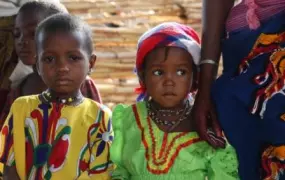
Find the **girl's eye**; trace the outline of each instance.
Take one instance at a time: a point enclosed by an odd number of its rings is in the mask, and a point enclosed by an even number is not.
[[[179,70],[177,70],[177,74],[178,76],[182,76],[186,74],[186,71],[181,69]]]
[[[153,75],[158,76],[160,76],[164,73],[160,70],[154,70],[153,73]]]
[[[81,60],[81,57],[73,55],[70,55],[69,58],[70,60],[75,61]]]
[[[53,56],[46,56],[48,57],[44,57],[43,60],[44,62],[48,63],[52,63],[55,59],[55,57]]]

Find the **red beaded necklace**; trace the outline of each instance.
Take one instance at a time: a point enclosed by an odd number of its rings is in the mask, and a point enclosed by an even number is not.
[[[141,132],[141,136],[145,149],[145,156],[147,160],[147,169],[154,174],[165,174],[169,172],[169,170],[173,165],[177,156],[178,156],[180,151],[184,148],[189,146],[194,143],[201,141],[200,137],[195,137],[189,138],[185,136],[189,133],[187,132],[169,133],[163,132],[163,137],[161,147],[159,148],[158,142],[161,142],[160,138],[155,135],[154,130],[161,132],[148,115],[147,116],[145,112],[145,116],[141,115],[144,113],[139,113],[138,110],[137,105],[133,105],[133,110],[137,124]]]

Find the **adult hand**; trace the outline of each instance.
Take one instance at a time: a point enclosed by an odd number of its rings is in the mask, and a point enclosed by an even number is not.
[[[3,180],[20,180],[20,178],[17,173],[16,167],[14,166],[6,166],[5,164],[4,169],[3,176]]]
[[[222,133],[222,130],[217,119],[217,117],[216,112],[211,100],[210,96],[206,96],[203,94],[198,92],[195,102],[193,111],[193,115],[197,131],[200,136],[200,138],[206,141],[215,148],[224,148],[226,143]]]

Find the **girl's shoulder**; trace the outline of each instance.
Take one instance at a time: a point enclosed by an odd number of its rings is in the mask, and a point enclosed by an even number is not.
[[[116,127],[121,127],[124,125],[125,127],[135,122],[135,117],[140,115],[137,113],[140,113],[146,111],[145,106],[145,102],[137,102],[137,103],[130,105],[123,104],[119,104],[114,107],[112,115],[113,125]]]
[[[138,110],[142,111],[146,111],[146,109],[145,102],[143,101],[139,102],[138,102],[134,104],[129,105],[123,104],[119,104],[114,107],[113,112],[113,116],[124,116],[135,115],[134,112],[134,111]]]

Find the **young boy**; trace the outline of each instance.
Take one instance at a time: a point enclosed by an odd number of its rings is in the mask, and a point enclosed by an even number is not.
[[[14,34],[16,51],[19,57],[23,64],[33,66],[34,72],[26,77],[24,77],[22,82],[16,89],[12,90],[9,94],[3,110],[0,117],[0,128],[3,123],[9,112],[11,105],[16,98],[22,96],[27,95],[38,94],[47,89],[45,84],[37,72],[35,65],[36,61],[35,56],[35,51],[36,49],[34,39],[34,35],[36,27],[41,21],[50,16],[54,14],[61,13],[68,13],[66,9],[62,4],[54,2],[44,1],[33,1],[24,4],[20,9],[18,14],[16,18],[16,22],[14,30]],[[92,99],[101,103],[101,99],[98,91],[94,83],[88,76],[83,84],[81,89],[84,96]]]
[[[4,171],[4,176],[10,179],[27,179],[36,180],[43,179],[48,180],[53,179],[57,180],[62,179],[92,179],[105,180],[110,178],[110,172],[113,167],[109,159],[109,150],[113,136],[110,114],[110,110],[104,106],[90,99],[84,97],[81,93],[81,86],[86,80],[87,73],[93,68],[97,57],[93,54],[92,32],[88,25],[79,19],[67,14],[57,14],[45,20],[38,26],[35,37],[36,43],[37,68],[40,75],[48,89],[40,94],[36,95],[21,97],[14,101],[10,113],[7,118],[1,132],[0,161],[6,165]]]

